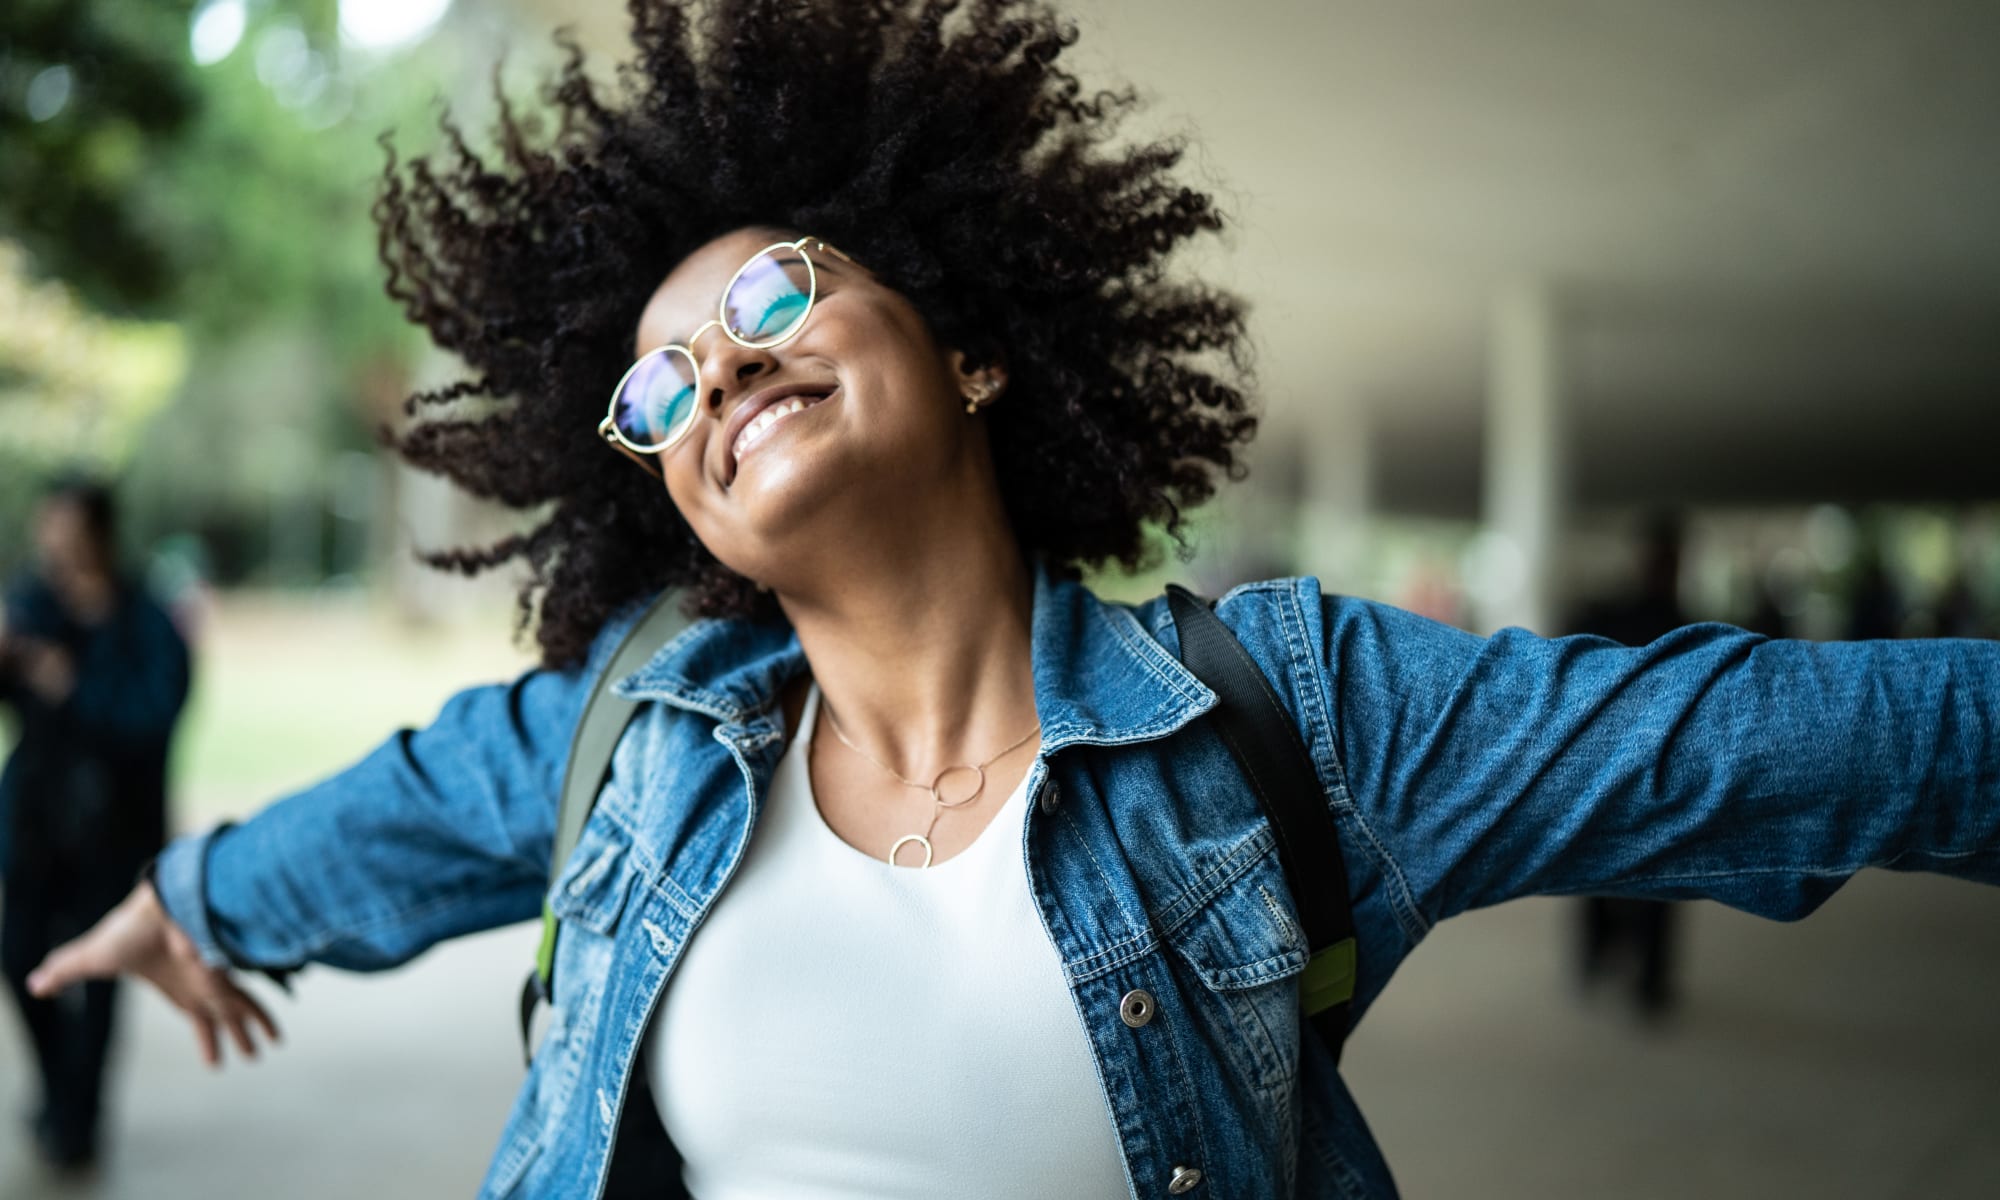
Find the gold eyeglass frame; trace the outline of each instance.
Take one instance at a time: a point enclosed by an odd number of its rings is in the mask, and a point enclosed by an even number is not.
[[[644,467],[645,459],[639,456],[657,457],[677,445],[695,425],[695,419],[688,419],[676,433],[658,445],[641,445],[626,437],[615,421],[618,397],[631,377],[656,356],[677,353],[687,358],[693,379],[700,383],[700,364],[691,346],[711,328],[717,328],[734,343],[749,350],[770,349],[796,337],[806,325],[817,299],[817,268],[807,246],[859,268],[855,259],[819,238],[808,236],[791,241],[778,241],[749,256],[727,282],[717,302],[718,317],[703,324],[683,343],[674,343],[657,347],[636,359],[613,388],[606,413],[597,430],[600,437]],[[779,336],[761,342],[748,340],[728,324],[727,297],[747,270],[761,258],[781,250],[795,250],[806,265],[809,285],[805,309],[791,326]]]

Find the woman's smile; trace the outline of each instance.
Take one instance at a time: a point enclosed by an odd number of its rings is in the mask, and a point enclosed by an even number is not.
[[[742,421],[732,420],[731,427],[737,430],[729,449],[724,485],[733,483],[745,457],[752,450],[763,445],[781,424],[788,424],[795,416],[835,398],[839,391],[838,384],[823,392],[810,390],[763,402]],[[745,409],[749,410],[750,402],[746,402]]]

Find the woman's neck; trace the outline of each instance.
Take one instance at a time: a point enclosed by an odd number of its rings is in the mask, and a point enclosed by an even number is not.
[[[1034,577],[1009,533],[994,537],[964,536],[921,553],[876,560],[876,570],[845,572],[837,587],[809,602],[787,597],[782,601],[822,692],[823,702],[848,736],[874,756],[912,778],[927,779],[949,764],[980,762],[1017,739],[1036,723],[1030,642]]]

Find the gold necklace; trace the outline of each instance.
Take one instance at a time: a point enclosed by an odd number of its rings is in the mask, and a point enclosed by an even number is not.
[[[850,750],[910,788],[929,792],[935,806],[925,833],[904,835],[894,842],[885,858],[889,866],[897,866],[896,856],[905,845],[914,842],[922,847],[925,855],[921,868],[930,868],[934,857],[931,835],[943,811],[962,807],[975,801],[983,792],[986,782],[985,769],[1035,736],[1039,731],[1039,722],[1019,739],[981,763],[947,765],[927,784],[910,779],[865,751],[845,734],[822,694],[821,708],[838,740]],[[971,772],[973,785],[970,792],[956,799],[946,800],[943,786],[948,776]]]

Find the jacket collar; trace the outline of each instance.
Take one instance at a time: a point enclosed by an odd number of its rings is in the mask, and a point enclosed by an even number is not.
[[[1141,621],[1148,618],[1165,638],[1175,637],[1162,605],[1156,602],[1138,609],[1104,603],[1081,584],[1037,567],[1030,643],[1044,755],[1074,744],[1120,745],[1162,738],[1215,705],[1217,699]],[[658,701],[714,717],[727,725],[742,725],[771,710],[783,686],[809,668],[789,625],[731,620],[703,620],[692,625],[657,651],[640,669],[615,683],[613,693],[628,699]]]

